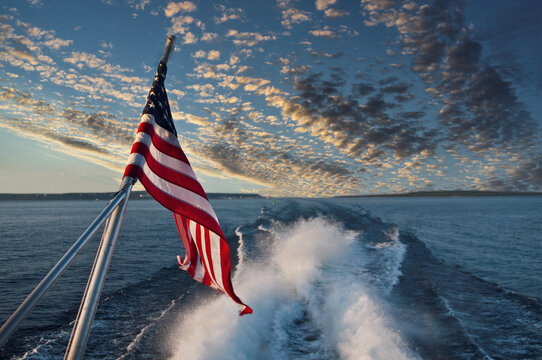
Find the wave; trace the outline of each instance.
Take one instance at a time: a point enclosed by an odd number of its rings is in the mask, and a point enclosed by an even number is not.
[[[444,358],[453,359],[476,358],[484,359],[499,358],[515,359],[538,358],[542,357],[542,338],[539,332],[542,321],[542,309],[536,300],[517,295],[513,296],[495,284],[477,277],[452,264],[448,264],[434,256],[424,243],[415,236],[407,232],[400,234],[400,240],[408,247],[400,270],[404,273],[390,294],[389,300],[392,305],[392,315],[410,343],[415,344],[418,353],[424,358]]]
[[[235,233],[238,238],[238,245],[237,252],[238,262],[236,266],[236,271],[240,271],[239,270],[243,265],[244,260],[245,256],[245,248],[242,231],[240,231],[242,226],[238,226],[235,230]]]
[[[132,359],[137,358],[142,354],[152,354],[150,358],[164,358],[160,348],[155,348],[155,341],[160,337],[173,313],[177,313],[182,304],[181,300],[192,297],[190,293],[195,284],[187,279],[179,281],[180,271],[175,267],[168,267],[159,270],[144,280],[133,283],[113,292],[104,294],[94,320],[85,355],[89,358],[100,359]],[[26,348],[24,352],[16,351],[21,355],[13,354],[8,358],[20,360],[46,360],[62,357],[66,349],[76,314],[76,309],[71,309],[64,315],[65,319],[57,325],[45,330],[26,331],[27,335],[18,332],[16,336],[25,343],[19,347]]]
[[[176,300],[172,300],[170,306],[163,310],[158,313],[157,316],[152,316],[152,315],[147,318],[148,322],[146,326],[145,325],[128,345],[125,350],[124,354],[117,358],[120,360],[126,359],[130,356],[136,351],[142,340],[157,323],[161,320],[175,307],[176,303],[182,299],[184,295],[182,295]]]
[[[356,204],[345,206],[330,201],[280,199],[275,206],[260,211],[261,204],[241,207],[242,216],[229,211],[224,224],[232,255],[235,291],[254,309],[255,314],[237,317],[238,309],[230,299],[196,282],[175,266],[165,267],[119,289],[104,292],[86,353],[87,358],[116,359],[293,359],[391,359],[542,358],[542,338],[539,333],[542,322],[542,299],[520,295],[477,277],[460,267],[437,258],[420,238],[393,224],[384,222]],[[65,350],[76,309],[64,308],[61,321],[45,327],[21,330],[0,353],[0,358],[21,359],[45,359],[61,357]],[[135,266],[140,257],[133,257]]]
[[[391,323],[376,292],[359,280],[359,275],[365,268],[368,257],[359,232],[345,229],[341,224],[322,218],[312,218],[287,225],[276,222],[266,234],[259,233],[261,242],[267,248],[267,256],[254,260],[244,259],[234,278],[235,289],[245,301],[253,307],[254,314],[239,318],[234,303],[224,296],[203,302],[180,316],[180,325],[169,339],[172,354],[171,359],[292,359],[322,359],[326,358],[361,359],[404,359],[415,358]]]

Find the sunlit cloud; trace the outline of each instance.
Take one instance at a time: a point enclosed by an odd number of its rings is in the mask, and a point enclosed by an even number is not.
[[[334,5],[337,1],[338,0],[316,0],[316,4],[315,2],[316,8],[317,10],[321,10],[322,11],[327,9],[330,5]]]
[[[225,34],[226,38],[232,39],[232,42],[236,45],[242,45],[251,47],[263,41],[275,40],[278,37],[274,35],[263,35],[259,33],[253,32],[238,32],[237,30],[231,29]]]
[[[252,6],[241,8],[230,4],[172,1],[162,4],[146,0],[131,0],[111,5],[123,10],[138,38],[138,58],[116,37],[93,36],[92,41],[84,39],[92,33],[92,25],[69,24],[68,28],[82,31],[61,32],[61,27],[37,26],[12,10],[0,17],[0,126],[56,150],[117,171],[123,167],[154,72],[153,51],[159,56],[160,46],[136,29],[151,29],[177,35],[177,48],[168,67],[167,91],[181,142],[197,171],[201,171],[209,182],[241,181],[245,190],[274,195],[325,196],[447,188],[516,190],[541,190],[540,119],[535,116],[521,83],[516,78],[511,64],[498,64],[465,12],[465,4],[459,0],[430,1],[424,4],[394,0],[360,0],[355,7],[341,0],[277,1],[262,9],[270,14],[266,21],[255,20]]]
[[[183,1],[181,2],[169,2],[167,6],[164,10],[164,13],[166,17],[172,17],[181,12],[193,12],[197,10],[196,6],[193,2],[189,1]]]
[[[325,16],[328,18],[337,18],[346,16],[350,15],[348,14],[350,13],[343,9],[337,9],[332,8],[325,10]]]
[[[216,5],[215,8],[220,15],[214,17],[214,20],[216,24],[220,24],[231,20],[241,20],[244,15],[244,10],[240,8],[227,8],[223,5]]]
[[[327,26],[326,26],[322,29],[318,29],[309,31],[310,34],[317,37],[324,37],[332,39],[337,37],[338,36],[336,32],[332,30]]]
[[[310,20],[310,12],[300,10],[294,7],[290,0],[277,0],[277,5],[281,10],[282,22],[281,22],[283,26],[289,29],[292,29],[293,25],[302,23]]]

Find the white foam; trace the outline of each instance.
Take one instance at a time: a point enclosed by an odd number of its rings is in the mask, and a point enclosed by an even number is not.
[[[132,353],[136,348],[136,347],[143,337],[149,330],[151,328],[155,325],[157,321],[163,318],[176,304],[176,300],[172,300],[169,306],[158,314],[158,316],[149,318],[148,320],[148,324],[142,328],[132,341],[126,348],[124,354],[117,358],[117,360],[121,360],[124,359]],[[184,297],[184,294],[177,299],[180,300]]]
[[[330,353],[345,359],[406,359],[412,357],[397,333],[389,323],[377,297],[359,279],[358,274],[363,263],[359,254],[363,249],[357,240],[358,234],[322,219],[316,218],[284,228],[275,225],[267,235],[273,243],[267,259],[245,259],[234,277],[234,286],[238,295],[254,309],[254,314],[238,317],[235,304],[225,296],[209,299],[195,308],[180,315],[180,326],[173,330],[169,342],[173,359],[237,359],[275,359],[308,358],[312,359],[329,358]],[[304,331],[315,335],[307,340],[302,336]]]
[[[58,342],[67,341],[69,337],[69,333],[63,330],[50,336],[45,336],[40,339],[40,344],[24,353],[22,356],[16,357],[12,358],[18,360],[35,359],[45,359],[52,358],[58,355],[59,348],[58,346]],[[60,349],[63,351],[66,349]]]
[[[243,239],[243,235],[241,231],[240,230],[242,226],[238,226],[235,230],[235,234],[237,235],[239,240],[238,239],[239,244],[237,250],[238,262],[236,267],[236,271],[239,271],[242,267],[245,254],[245,247]]]
[[[386,263],[386,269],[385,273],[387,274],[386,281],[385,290],[388,295],[394,286],[399,282],[400,275],[402,277],[401,266],[403,261],[406,253],[406,245],[399,241],[399,232],[396,226],[391,233],[387,234],[390,239],[389,245],[385,251],[389,252],[385,255]]]

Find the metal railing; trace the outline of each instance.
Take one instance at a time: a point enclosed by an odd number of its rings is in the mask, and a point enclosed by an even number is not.
[[[118,193],[108,204],[105,208],[89,226],[72,246],[50,271],[7,320],[0,329],[0,347],[2,347],[13,333],[19,327],[21,323],[48,291],[63,274],[81,251],[87,244],[100,227],[111,214],[127,196],[126,189]]]
[[[132,188],[137,180],[131,177],[124,177],[119,191],[103,210],[72,246],[14,312],[0,329],[0,347],[2,347],[17,329],[21,323],[48,291],[67,269],[103,223],[107,220],[102,238],[88,281],[65,355],[64,360],[77,360],[83,357],[91,328],[105,281]],[[163,53],[160,62],[167,63],[174,46],[175,36],[170,35],[168,39]]]

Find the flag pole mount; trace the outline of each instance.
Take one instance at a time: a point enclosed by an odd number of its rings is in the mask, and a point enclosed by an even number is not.
[[[128,201],[131,190],[137,180],[129,176],[125,176],[122,181],[120,189],[127,193],[125,197],[112,214],[106,224],[102,238],[80,307],[65,355],[64,360],[79,360],[83,358],[91,328],[112,257]],[[169,35],[166,44],[160,63],[167,65],[170,56],[176,39],[174,35]]]

